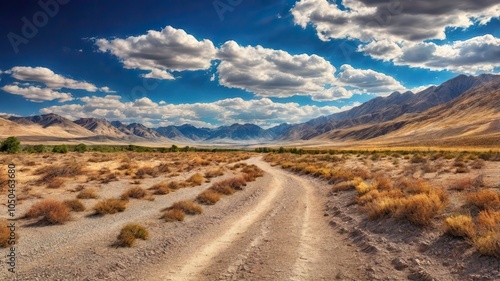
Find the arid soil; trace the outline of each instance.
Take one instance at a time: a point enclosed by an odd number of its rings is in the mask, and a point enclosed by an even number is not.
[[[241,191],[223,198],[213,206],[203,206],[203,214],[188,217],[182,222],[166,222],[160,218],[161,210],[180,200],[192,200],[215,181],[236,175],[238,171],[229,171],[224,175],[198,186],[180,189],[167,195],[156,196],[154,201],[131,199],[125,212],[99,217],[93,216],[91,210],[74,215],[73,220],[61,225],[42,226],[31,220],[20,220],[17,273],[13,275],[2,265],[0,280],[497,280],[500,276],[500,264],[498,259],[467,253],[467,245],[456,247],[456,240],[451,246],[450,237],[428,237],[421,229],[409,224],[387,221],[368,221],[352,204],[354,194],[348,192],[336,194],[330,192],[331,184],[308,176],[299,176],[263,161],[260,156],[255,156],[243,162],[256,165],[265,172],[264,176],[249,184]],[[127,223],[140,223],[148,229],[150,237],[147,241],[139,240],[130,248],[113,246],[120,228]],[[129,179],[110,183],[101,192],[112,196],[113,185],[128,184]],[[146,180],[148,186],[160,181],[162,177]],[[29,203],[23,203],[21,210],[27,209]]]

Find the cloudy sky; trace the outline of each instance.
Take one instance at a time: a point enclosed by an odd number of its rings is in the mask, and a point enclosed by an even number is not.
[[[437,85],[460,74],[500,73],[500,5],[497,0],[329,0],[211,0],[171,1],[167,0],[119,1],[48,0],[32,1],[20,0],[4,2],[0,14],[0,113],[23,115],[54,113],[70,118],[94,117],[125,122],[141,122],[152,127],[190,123],[197,126],[211,127],[236,123],[254,123],[267,128],[284,122],[296,123],[348,109],[377,96],[385,96],[395,91],[419,91],[431,85]]]

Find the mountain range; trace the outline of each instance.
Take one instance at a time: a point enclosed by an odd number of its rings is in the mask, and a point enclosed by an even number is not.
[[[266,130],[254,124],[236,124],[214,128],[198,128],[189,124],[154,128],[149,128],[140,123],[124,124],[118,120],[112,121],[94,118],[84,118],[73,121],[55,114],[50,114],[26,117],[8,116],[0,116],[0,137],[16,135],[27,140],[55,140],[70,139],[96,141],[151,142],[166,141],[184,143],[244,143],[248,144],[269,143],[291,144],[296,143],[323,143],[327,144],[360,142],[412,144],[418,143],[428,145],[438,143],[458,145],[500,145],[500,76],[487,74],[476,76],[460,75],[438,86],[433,86],[415,94],[411,92],[395,92],[386,97],[378,97],[346,111],[316,118],[301,124],[283,124]]]

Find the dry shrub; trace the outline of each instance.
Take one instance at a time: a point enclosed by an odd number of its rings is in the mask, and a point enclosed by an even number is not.
[[[437,172],[438,169],[437,169],[436,165],[434,165],[430,163],[426,163],[422,166],[422,171],[423,169],[424,173],[433,173]]]
[[[397,198],[384,197],[380,197],[369,204],[364,208],[367,212],[370,219],[378,219],[386,215],[390,215],[395,213],[399,207],[401,199]]]
[[[153,190],[153,194],[158,195],[164,195],[169,193],[170,191],[169,187],[169,183],[165,181],[163,181],[154,185],[149,189],[152,190]]]
[[[65,182],[63,179],[59,178],[53,178],[49,180],[47,184],[47,188],[54,189],[55,189],[59,188],[63,186]]]
[[[185,214],[182,210],[176,209],[170,209],[165,212],[164,213],[161,218],[168,222],[179,221],[183,221],[185,216]]]
[[[487,210],[483,210],[481,211],[480,211],[477,217],[477,222],[476,222],[478,230],[482,232],[486,232],[493,231],[497,228],[499,232],[500,230],[500,211]]]
[[[200,185],[204,182],[204,178],[202,174],[198,173],[194,174],[187,180],[187,182],[191,183],[192,186],[196,186]]]
[[[356,187],[355,188],[359,195],[362,195],[367,193],[373,189],[373,186],[368,184],[362,180],[356,185]]]
[[[388,190],[393,188],[393,183],[391,179],[381,176],[383,177],[377,177],[372,184],[373,185],[375,189],[384,190]]]
[[[490,232],[483,236],[476,237],[476,239],[474,239],[474,244],[475,246],[482,255],[494,256],[498,258],[500,258],[500,232]]]
[[[132,198],[137,199],[144,198],[146,195],[146,191],[143,189],[139,187],[132,187],[126,191],[121,195],[121,199],[123,200],[127,200],[128,198]]]
[[[76,199],[71,199],[67,200],[65,200],[64,199],[63,204],[67,207],[72,211],[77,212],[82,212],[86,209],[84,205],[80,200]]]
[[[455,173],[468,173],[469,171],[470,170],[466,167],[457,167],[455,171]]]
[[[32,218],[37,218],[42,217],[42,221],[51,224],[61,224],[66,222],[70,219],[70,215],[68,207],[64,204],[62,202],[50,199],[45,199],[38,202],[33,205],[28,211],[25,215],[25,218],[31,219]]]
[[[206,172],[205,173],[205,177],[209,179],[212,178],[224,175],[224,170],[223,168],[220,168],[216,169],[212,169]]]
[[[438,194],[434,193],[427,194],[417,194],[409,197],[403,200],[399,206],[396,213],[396,217],[401,219],[405,219],[411,223],[420,226],[424,226],[429,225],[434,217],[441,213],[445,206],[446,202],[442,200]]]
[[[142,167],[137,170],[133,178],[136,179],[144,179],[146,175],[148,175],[152,177],[156,177],[159,175],[158,170],[152,167],[148,166],[146,167]]]
[[[356,185],[357,184],[353,181],[344,181],[337,183],[331,188],[331,192],[334,192],[343,191],[355,189]]]
[[[214,184],[209,188],[212,190],[218,193],[225,195],[231,195],[235,193],[237,191],[234,189],[229,185],[223,182],[219,182]]]
[[[213,205],[221,199],[223,195],[213,190],[209,189],[208,189],[199,194],[196,200],[201,204],[208,205]]]
[[[395,188],[399,189],[405,192],[412,194],[426,193],[430,192],[431,188],[431,187],[425,180],[421,179],[416,179],[405,177],[400,177],[395,183]]]
[[[382,217],[385,215],[393,216],[399,219],[406,220],[413,224],[420,226],[425,226],[430,224],[433,218],[442,212],[448,200],[447,195],[442,189],[434,189],[427,193],[423,193],[404,197],[404,193],[398,190],[390,191],[367,193],[367,197],[360,197],[359,201],[363,203],[370,202],[364,207],[371,219],[377,219]]]
[[[123,200],[115,199],[106,199],[97,203],[94,207],[95,213],[101,215],[110,214],[114,214],[119,212],[123,212],[126,208],[127,206],[127,202]]]
[[[192,201],[184,200],[186,201],[179,201],[174,203],[169,209],[177,209],[182,211],[186,214],[191,215],[202,214],[203,210],[201,206]]]
[[[90,188],[91,189],[84,189],[79,192],[77,196],[78,199],[96,199],[99,197],[94,189]]]
[[[353,169],[352,173],[357,177],[359,177],[366,180],[366,179],[370,179],[372,178],[372,174],[371,173],[367,168],[363,167],[357,167]]]
[[[471,167],[473,169],[482,169],[485,165],[485,161],[481,159],[477,159],[472,162]]]
[[[117,243],[119,246],[126,247],[131,247],[136,239],[148,240],[149,234],[145,227],[142,226],[138,224],[128,224],[122,228],[117,238]]]
[[[356,177],[354,173],[350,170],[339,169],[335,169],[331,171],[331,182],[333,183],[339,181],[348,181],[352,180]]]
[[[36,175],[44,175],[39,179],[39,183],[46,183],[50,182],[54,179],[60,177],[72,177],[84,174],[83,166],[80,163],[72,162],[67,164],[61,165],[51,165],[37,169],[34,173]]]
[[[174,190],[180,189],[182,186],[179,182],[175,181],[171,181],[173,182],[169,182],[168,187],[169,189]]]
[[[460,191],[468,190],[472,189],[473,185],[472,184],[472,180],[469,178],[462,178],[454,181],[452,185],[451,185],[449,189]]]
[[[245,166],[241,171],[243,174],[244,172],[243,176],[244,180],[248,182],[255,181],[257,177],[262,177],[264,174],[263,170],[254,165],[247,165],[249,166]]]
[[[481,189],[477,191],[469,193],[467,196],[467,203],[478,208],[482,210],[489,209],[495,209],[500,208],[500,196],[498,192],[494,190],[490,189]]]
[[[447,217],[444,221],[445,232],[451,235],[456,237],[460,237],[472,239],[475,237],[476,233],[474,223],[472,217],[469,215],[457,215],[455,216]]]
[[[169,173],[171,172],[170,167],[169,169],[170,164],[166,163],[163,163],[159,164],[156,168],[157,172],[160,173]]]

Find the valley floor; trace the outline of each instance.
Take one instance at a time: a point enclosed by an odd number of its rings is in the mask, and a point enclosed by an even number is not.
[[[350,195],[335,196],[330,193],[331,185],[318,179],[296,175],[263,161],[259,155],[244,161],[256,165],[265,172],[264,176],[249,184],[241,191],[224,198],[214,206],[205,206],[203,214],[186,218],[183,222],[167,223],[159,219],[161,209],[176,201],[191,199],[209,187],[210,183],[183,189],[157,198],[153,201],[132,200],[128,209],[121,213],[97,218],[83,215],[63,225],[37,226],[31,221],[21,220],[18,271],[14,278],[2,265],[0,280],[255,280],[494,280],[500,276],[500,261],[491,257],[462,258],[461,252],[466,245],[460,245],[455,250],[445,249],[451,238],[443,237],[435,239],[425,235],[417,228],[407,224],[368,221],[352,207]],[[148,228],[151,238],[146,241],[138,241],[132,248],[117,248],[112,246],[121,226],[131,222],[140,223]],[[216,179],[228,178],[229,174]]]

